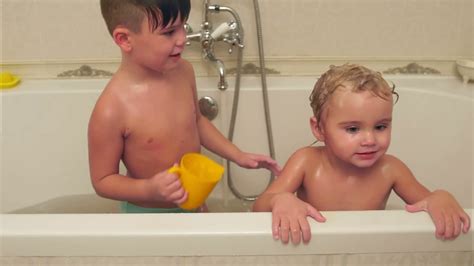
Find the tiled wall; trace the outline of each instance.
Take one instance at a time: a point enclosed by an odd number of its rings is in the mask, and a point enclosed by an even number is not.
[[[455,59],[464,57],[474,58],[474,0],[294,0],[259,0],[262,21],[265,52],[268,67],[273,68],[284,74],[314,74],[332,63],[351,61],[367,64],[382,71],[391,67],[401,66],[414,62],[440,70],[444,74],[452,74]],[[100,15],[99,0],[2,0],[2,67],[19,71],[28,76],[44,77],[86,63],[100,68],[114,70],[120,57],[119,49],[113,44]],[[215,0],[210,2],[233,7],[239,14],[244,24],[246,44],[244,54],[246,62],[257,62],[257,46],[253,0]],[[198,75],[215,74],[200,58],[199,44],[193,43],[187,50],[185,57],[195,64]],[[197,31],[201,22],[202,0],[192,0],[192,12],[189,22]],[[218,44],[217,56],[224,58],[227,65],[232,66],[235,60],[234,55],[228,55],[226,45]],[[228,16],[224,14],[210,16],[216,22],[227,20]]]

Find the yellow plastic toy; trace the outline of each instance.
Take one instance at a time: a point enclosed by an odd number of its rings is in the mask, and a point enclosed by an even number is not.
[[[20,81],[20,79],[9,72],[0,72],[0,89],[6,89],[15,87]]]
[[[174,166],[168,170],[169,173],[179,173],[183,188],[188,192],[188,198],[180,207],[184,209],[191,210],[198,208],[203,204],[210,193],[221,178],[225,168],[203,155],[196,153],[188,153],[183,156],[180,163],[180,166]]]

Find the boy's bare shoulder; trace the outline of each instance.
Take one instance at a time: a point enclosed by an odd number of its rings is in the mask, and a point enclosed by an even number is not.
[[[180,62],[176,68],[172,70],[172,74],[179,73],[182,77],[183,73],[185,76],[189,76],[190,75],[194,77],[194,69],[191,63],[188,61],[184,59],[181,59]]]
[[[124,86],[128,86],[124,82],[120,82],[120,78],[112,77],[112,78],[105,87],[97,100],[94,108],[92,114],[93,121],[99,121],[102,123],[107,121],[111,121],[111,122],[120,118],[120,114],[123,107],[120,98],[121,98],[120,91]]]
[[[189,71],[194,71],[193,68],[192,64],[188,61],[185,59],[181,59],[180,62],[181,64],[180,65]]]

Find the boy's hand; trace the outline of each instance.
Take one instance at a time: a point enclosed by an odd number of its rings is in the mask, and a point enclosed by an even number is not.
[[[304,243],[309,243],[311,236],[311,232],[309,224],[306,217],[309,216],[319,222],[325,222],[326,218],[321,215],[322,214],[309,204],[297,198],[293,193],[285,192],[276,194],[272,200],[272,230],[273,238],[277,240],[279,239],[285,244],[289,242],[290,235],[293,244],[299,244],[302,236]]]
[[[237,159],[236,162],[238,165],[244,168],[254,169],[261,168],[265,168],[269,170],[276,176],[280,175],[281,171],[281,167],[279,166],[277,162],[270,157],[265,155],[254,154],[250,153],[242,152]]]
[[[414,212],[425,211],[429,213],[435,225],[436,230],[435,234],[438,239],[449,240],[455,239],[461,232],[466,233],[469,231],[470,225],[470,218],[450,193],[443,190],[438,190],[431,193],[431,195],[416,203],[411,205],[406,205],[406,210],[409,212]]]
[[[177,174],[173,173],[168,173],[168,169],[153,176],[150,180],[151,183],[150,186],[154,198],[159,201],[172,202],[178,205],[183,203],[187,200],[188,194],[184,189],[181,184],[181,182]],[[177,164],[174,165],[177,166]]]

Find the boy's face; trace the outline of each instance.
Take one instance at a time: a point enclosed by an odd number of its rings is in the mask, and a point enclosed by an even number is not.
[[[325,145],[330,153],[337,158],[356,167],[370,167],[386,152],[389,146],[391,137],[392,103],[391,97],[388,101],[381,98],[368,91],[358,92],[352,92],[347,84],[345,88],[338,88],[328,101],[321,117],[321,121],[319,129],[321,141],[324,141]]]
[[[144,19],[142,23],[140,33],[131,33],[131,43],[132,47],[131,54],[138,64],[141,64],[155,71],[164,71],[169,70],[175,67],[181,58],[181,53],[183,52],[186,40],[186,33],[184,29],[184,22],[179,17],[174,23],[164,26],[162,25],[152,32],[147,18]]]

